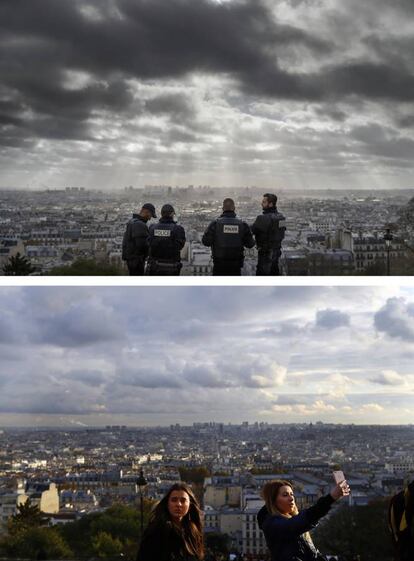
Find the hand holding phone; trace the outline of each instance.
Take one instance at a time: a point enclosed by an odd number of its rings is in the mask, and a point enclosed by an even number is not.
[[[333,471],[333,476],[336,484],[338,484],[344,481],[345,481],[345,477],[343,471],[339,471]]]
[[[350,488],[345,478],[343,471],[338,470],[333,472],[333,476],[336,484],[336,487],[331,491],[331,495],[334,500],[337,500],[341,498],[350,494]]]

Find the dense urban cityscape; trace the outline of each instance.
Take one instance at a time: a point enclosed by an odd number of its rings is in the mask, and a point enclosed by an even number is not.
[[[90,514],[104,511],[114,505],[138,506],[141,492],[147,501],[160,499],[173,482],[188,478],[198,490],[204,514],[206,534],[226,534],[231,552],[248,556],[265,555],[266,547],[263,535],[257,527],[256,515],[263,503],[260,491],[266,481],[277,478],[289,479],[295,484],[297,505],[304,509],[333,486],[332,469],[343,469],[352,490],[350,497],[334,508],[333,517],[337,509],[357,509],[379,500],[385,500],[401,489],[414,473],[413,441],[414,429],[412,425],[404,426],[336,425],[322,422],[278,425],[262,422],[235,424],[208,422],[186,426],[175,424],[168,427],[134,427],[114,425],[104,427],[44,429],[4,428],[0,433],[0,517],[4,531],[9,520],[28,499],[46,513],[51,526],[72,523]]]
[[[173,204],[179,221],[185,228],[187,241],[181,255],[183,264],[182,275],[210,275],[212,270],[211,250],[201,244],[201,237],[209,222],[220,215],[223,198],[229,196],[235,198],[237,215],[251,225],[261,210],[260,203],[263,190],[253,187],[229,188],[150,186],[142,188],[128,187],[113,193],[76,187],[71,187],[61,190],[47,189],[40,191],[0,190],[0,274],[4,274],[3,267],[18,253],[28,259],[33,267],[34,274],[68,274],[69,267],[80,260],[92,260],[98,265],[111,267],[112,274],[128,274],[121,256],[122,238],[128,221],[144,202],[152,202],[158,209],[166,202]],[[281,272],[286,275],[324,275],[387,274],[387,263],[389,274],[412,274],[414,251],[414,199],[412,190],[390,191],[363,190],[294,192],[275,189],[279,197],[278,208],[286,218],[286,235],[282,245]],[[257,258],[257,248],[247,250],[242,275],[254,275]]]

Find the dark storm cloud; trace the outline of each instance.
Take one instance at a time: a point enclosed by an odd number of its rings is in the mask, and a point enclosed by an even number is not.
[[[277,50],[287,47],[302,48],[314,58],[335,51],[334,45],[321,39],[317,29],[308,31],[277,22],[264,2],[242,1],[220,4],[205,0],[127,0],[94,2],[39,0],[35,3],[21,0],[3,1],[0,7],[0,29],[3,34],[3,54],[0,58],[3,103],[8,104],[7,117],[9,125],[17,129],[23,126],[26,134],[49,138],[90,139],[86,122],[93,112],[107,110],[116,113],[126,111],[142,112],[142,100],[135,99],[126,79],[133,78],[144,80],[181,78],[193,72],[203,72],[232,76],[245,92],[278,98],[319,101],[353,95],[376,99],[411,101],[414,96],[414,78],[404,66],[364,61],[331,64],[311,73],[293,71],[280,67]],[[163,94],[144,103],[147,111],[159,114],[168,114],[174,119],[191,118],[193,110],[186,100],[175,94]],[[90,75],[90,83],[73,89],[67,87],[65,70],[82,71]],[[94,7],[99,17],[88,17],[83,10]],[[7,134],[11,141],[19,136]],[[34,112],[29,118],[27,111]]]
[[[316,326],[325,329],[335,329],[340,327],[349,326],[350,322],[350,318],[347,314],[342,312],[339,310],[329,309],[324,310],[319,310],[316,315]]]
[[[195,116],[195,112],[190,99],[178,94],[164,94],[145,101],[145,109],[152,114],[165,114],[178,121],[193,119]]]
[[[410,342],[414,342],[414,305],[407,303],[405,299],[401,298],[390,298],[382,308],[375,314],[374,319],[376,329],[380,332],[384,333],[390,337],[399,339]]]
[[[369,153],[388,158],[399,158],[413,161],[414,156],[414,140],[400,135],[393,129],[389,127],[385,127],[374,123],[354,128],[349,136],[364,145]]]

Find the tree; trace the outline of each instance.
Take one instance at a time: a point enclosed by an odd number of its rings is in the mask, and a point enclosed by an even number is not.
[[[30,559],[62,559],[71,557],[72,553],[69,547],[59,533],[57,529],[53,528],[39,527],[33,527],[22,529],[3,538],[0,543],[0,550],[9,557],[18,557]]]
[[[219,554],[223,554],[227,558],[230,551],[230,537],[226,534],[224,534],[217,532],[206,533],[205,542],[206,550],[214,554],[215,555]]]
[[[190,468],[180,467],[179,470],[181,480],[189,483],[202,484],[205,478],[210,476],[211,474],[210,470],[205,466],[198,466]]]
[[[49,272],[49,275],[60,276],[116,276],[123,275],[124,271],[116,266],[105,263],[99,263],[91,259],[77,259],[75,262],[68,266],[56,267]]]
[[[410,247],[409,249],[407,246],[407,252],[406,256],[394,258],[391,262],[391,274],[401,276],[410,276],[414,275],[414,249]]]
[[[38,505],[32,505],[30,498],[24,503],[20,504],[17,508],[18,512],[11,517],[8,522],[8,530],[9,534],[13,534],[32,528],[36,528],[45,525],[49,519],[40,511]]]
[[[342,505],[327,519],[323,520],[313,535],[315,543],[324,554],[339,555],[345,559],[351,559],[358,555],[365,561],[391,561],[393,557],[393,548],[387,524],[387,518],[388,500],[379,500],[364,506],[350,507]]]
[[[27,276],[35,272],[37,270],[31,264],[27,257],[23,256],[19,252],[14,256],[10,257],[8,261],[3,267],[3,271],[5,275],[10,276]]]
[[[111,534],[104,532],[99,532],[93,540],[92,544],[94,551],[98,557],[102,558],[109,557],[122,554],[123,549],[123,545],[121,541],[117,538],[113,538]]]
[[[386,260],[378,259],[376,259],[371,263],[367,266],[361,274],[365,276],[367,275],[370,276],[385,276],[387,273],[387,269]]]
[[[60,528],[60,533],[77,556],[92,556],[97,555],[103,557],[109,555],[118,555],[122,553],[125,560],[135,560],[140,539],[140,514],[137,508],[121,505],[114,505],[103,512],[86,515],[76,522],[66,524]],[[144,526],[147,525],[153,502],[144,500]]]

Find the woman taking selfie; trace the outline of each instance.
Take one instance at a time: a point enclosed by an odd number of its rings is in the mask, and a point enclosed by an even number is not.
[[[172,486],[168,492],[152,512],[149,524],[143,535],[136,561],[199,561],[204,558],[203,535],[200,508],[191,488],[183,483],[177,483]]]
[[[275,480],[266,484],[263,489],[263,497],[266,505],[258,512],[258,526],[263,530],[268,548],[270,549],[272,561],[324,561],[324,557],[315,547],[309,533],[317,524],[320,518],[326,515],[335,501],[350,494],[349,486],[345,480],[337,484],[330,494],[322,497],[311,507],[299,512],[296,505],[292,486],[290,482],[281,480]]]

